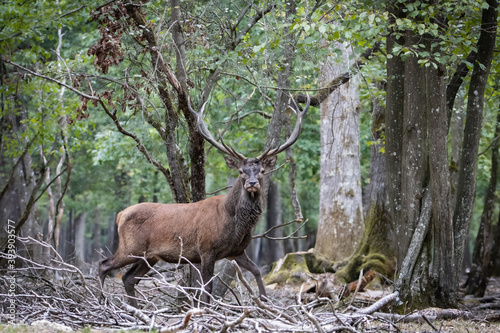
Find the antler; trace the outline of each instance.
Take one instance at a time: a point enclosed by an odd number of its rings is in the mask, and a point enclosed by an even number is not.
[[[297,114],[297,118],[295,127],[292,133],[285,143],[273,149],[269,149],[259,156],[258,155],[257,159],[262,160],[268,157],[276,155],[283,151],[292,145],[296,142],[299,136],[301,129],[302,121],[304,116],[307,112],[310,105],[310,95],[306,94],[307,98],[306,105],[302,112],[295,101],[291,96],[292,102],[293,100],[294,107],[290,104],[290,108]]]
[[[187,100],[188,103],[188,107],[190,111],[196,119],[197,125],[198,130],[203,137],[213,146],[225,154],[229,155],[239,160],[243,160],[246,159],[245,156],[240,153],[238,153],[235,149],[230,146],[226,145],[222,139],[220,143],[215,139],[209,131],[203,119],[203,114],[207,101],[203,104],[198,112],[193,109],[190,102],[189,96]]]

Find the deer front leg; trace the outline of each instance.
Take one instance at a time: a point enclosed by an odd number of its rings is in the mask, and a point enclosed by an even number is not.
[[[210,302],[210,296],[212,291],[213,281],[211,281],[214,274],[214,270],[215,260],[212,254],[202,255],[201,260],[201,271],[202,283],[204,287],[202,291],[201,301],[207,304],[211,303]]]
[[[262,278],[260,268],[247,256],[245,252],[243,254],[237,257],[234,257],[234,259],[237,263],[240,266],[251,272],[254,276],[256,280],[259,290],[260,297],[262,300],[266,300],[267,296]]]

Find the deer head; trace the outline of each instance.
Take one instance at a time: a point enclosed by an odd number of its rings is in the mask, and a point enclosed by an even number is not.
[[[240,174],[240,178],[244,181],[243,185],[246,191],[252,193],[259,191],[262,186],[265,171],[273,167],[276,163],[277,155],[295,143],[299,136],[304,115],[306,114],[310,105],[310,98],[308,94],[305,108],[301,111],[294,99],[290,96],[290,102],[288,106],[297,114],[297,118],[294,130],[288,139],[281,145],[275,148],[271,148],[267,150],[262,154],[255,158],[247,158],[232,147],[225,144],[221,137],[220,143],[211,135],[203,119],[203,114],[207,101],[200,107],[199,111],[195,111],[192,107],[188,97],[188,106],[190,111],[197,120],[197,126],[200,133],[209,143],[220,151],[228,156],[225,157],[226,163],[229,168],[238,169]]]

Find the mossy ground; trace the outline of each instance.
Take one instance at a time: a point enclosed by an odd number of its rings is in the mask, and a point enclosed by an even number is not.
[[[279,261],[274,263],[269,274],[264,277],[264,282],[267,284],[277,283],[278,285],[291,284],[299,284],[306,281],[309,275],[315,273],[322,273],[333,272],[333,262],[314,252],[309,251],[307,252],[296,252],[287,254],[284,258]]]

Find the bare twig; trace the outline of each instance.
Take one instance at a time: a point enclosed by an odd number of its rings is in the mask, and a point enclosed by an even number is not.
[[[278,225],[272,227],[262,234],[253,236],[253,239],[260,238],[265,238],[273,240],[295,239],[303,239],[307,238],[307,235],[301,236],[292,236],[295,235],[308,221],[308,219],[306,219],[296,228],[297,229],[287,236],[283,237],[273,237],[267,236],[269,233],[275,229],[279,228],[295,223],[300,222],[300,220],[294,220]]]
[[[352,295],[351,300],[349,304],[349,306],[352,306],[352,304],[354,301],[358,291],[361,285],[361,282],[363,278],[363,269],[361,269],[360,272],[357,285],[356,284],[356,289],[355,289],[353,294]]]

